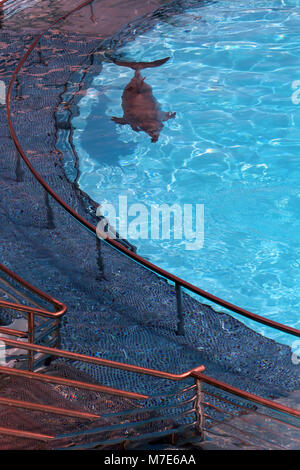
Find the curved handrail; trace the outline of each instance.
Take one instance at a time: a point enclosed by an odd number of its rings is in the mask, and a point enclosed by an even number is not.
[[[67,310],[66,305],[32,285],[13,272],[0,262],[0,271],[2,271],[22,285],[26,288],[45,300],[52,304],[56,310],[54,313],[48,310],[36,307],[31,307],[26,305],[18,304],[12,302],[4,301],[0,299],[0,307],[8,308],[19,311],[28,312],[35,314],[52,318],[58,318],[62,316]]]
[[[32,285],[19,276],[4,265],[0,263],[0,270],[31,292],[53,305],[55,312],[42,308],[34,300],[32,303],[34,307],[25,304],[18,303],[18,299],[12,297],[17,303],[6,301],[0,299],[0,308],[2,307],[18,311],[23,312],[27,315],[27,332],[0,326],[0,336],[2,343],[6,335],[21,338],[28,338],[28,342],[31,343],[36,340],[35,335],[36,330],[35,323],[35,315],[51,318],[43,324],[43,327],[50,322],[54,321],[55,325],[53,329],[53,323],[47,331],[44,330],[37,340],[43,339],[55,331],[57,344],[59,344],[59,325],[61,317],[66,313],[67,309],[66,305]],[[31,350],[28,350],[28,367],[33,370],[34,364],[34,358]],[[4,282],[17,293],[17,290],[7,282],[1,278],[0,278],[2,282]],[[30,300],[28,297],[21,293],[18,294],[29,302]]]
[[[155,375],[173,380],[180,380],[189,376],[200,382],[204,382],[227,392],[269,408],[299,418],[300,411],[285,406],[249,393],[207,376],[203,372],[204,366],[196,368],[178,375],[149,369],[145,369],[135,366],[83,355],[79,355],[71,352],[29,343],[22,343],[22,349],[26,349],[29,353],[38,352],[46,354],[58,355],[62,353],[64,358],[76,359],[80,357],[83,361],[100,363],[109,367],[118,367],[125,370],[129,368],[134,372]],[[171,274],[132,252],[116,241],[107,237],[104,241],[122,253],[146,268],[175,283],[176,287],[180,286],[234,312],[266,325],[296,336],[300,336],[300,331],[296,329],[268,319],[248,311],[221,299]],[[24,63],[43,35],[52,27],[76,11],[94,1],[88,0],[72,10],[54,22],[41,34],[35,40],[21,59],[10,81],[6,101],[6,108],[8,123],[12,138],[21,157],[34,176],[49,194],[71,215],[87,229],[97,236],[96,228],[64,202],[52,189],[30,163],[17,137],[12,123],[10,109],[11,92],[16,78]],[[11,368],[0,367],[1,371],[11,375],[23,376],[28,378],[37,379],[48,382],[54,381],[52,376],[45,379],[45,374],[37,374],[36,372],[15,370]],[[44,434],[36,434],[25,431],[1,428],[2,433],[43,440],[51,440],[56,437]],[[87,384],[60,378],[54,378],[54,380],[66,385],[76,385],[87,389]],[[11,405],[36,407],[37,405],[27,402],[18,403],[9,399]],[[3,338],[4,343],[11,346],[19,346],[21,342]],[[56,300],[46,294],[42,293],[42,297],[50,302]],[[147,398],[139,394],[130,394],[131,398]],[[57,307],[63,309],[65,305],[57,301]],[[22,280],[25,287],[32,287],[27,281]],[[57,412],[55,407],[48,407],[48,411]],[[96,385],[88,384],[91,390],[96,390]],[[41,410],[46,410],[47,405],[38,405]],[[43,309],[37,313],[44,314]],[[117,395],[121,390],[115,390]],[[35,288],[36,293],[41,293]],[[17,306],[13,304],[13,309]]]
[[[191,284],[150,262],[137,254],[129,250],[113,239],[108,237],[104,240],[110,245],[130,258],[159,275],[164,277],[178,285],[202,297],[231,311],[248,318],[254,321],[295,336],[300,337],[300,330],[274,321],[262,316],[253,313],[247,310],[230,303]],[[90,223],[83,217],[74,210],[53,190],[33,167],[25,153],[18,139],[12,123],[10,107],[12,87],[13,87],[15,80],[23,65],[40,40],[53,26],[62,21],[75,12],[92,2],[92,0],[87,0],[55,21],[40,34],[36,38],[22,57],[19,62],[14,72],[10,81],[6,98],[6,111],[10,132],[15,145],[21,157],[34,176],[49,194],[70,214],[86,228],[97,236],[96,227]]]

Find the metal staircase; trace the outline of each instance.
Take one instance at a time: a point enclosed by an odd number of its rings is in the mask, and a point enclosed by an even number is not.
[[[61,348],[60,333],[61,320],[67,313],[67,306],[33,286],[5,266],[0,264],[0,300],[1,318],[7,318],[6,324],[0,327],[1,354],[0,377],[0,424],[1,448],[13,449],[100,448],[148,445],[154,441],[168,439],[175,445],[190,445],[199,446],[209,438],[227,447],[246,448],[300,448],[300,411],[294,407],[266,399],[205,375],[205,363],[193,369],[180,374],[137,366],[67,350]],[[185,333],[184,299],[191,293],[242,316],[299,338],[300,331],[255,314],[225,301],[161,269],[112,239],[106,238],[103,242],[138,265],[153,272],[175,287],[176,307],[173,314],[178,317],[177,334],[182,337]],[[47,183],[36,170],[23,149],[13,125],[10,104],[12,90],[16,79],[23,65],[46,31],[44,31],[32,44],[19,62],[10,82],[6,101],[8,122],[12,138],[20,156],[36,179],[53,199],[84,228],[96,238],[96,228],[67,204]],[[128,391],[103,384],[101,372],[109,368],[119,374],[126,373],[135,375],[134,387]],[[77,365],[87,364],[99,370],[99,381]],[[150,383],[152,392],[147,394],[139,387],[145,376]],[[79,8],[78,7],[54,23],[61,21]],[[87,0],[81,7],[91,2]]]

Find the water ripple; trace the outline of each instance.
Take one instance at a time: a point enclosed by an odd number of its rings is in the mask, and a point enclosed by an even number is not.
[[[111,115],[122,115],[121,102],[122,90],[132,76],[132,71],[105,62],[101,75],[95,78],[90,93],[82,101],[74,132],[75,143],[80,157],[80,186],[97,201],[110,201],[116,205],[119,194],[127,194],[129,203],[143,202],[148,205],[167,203],[188,204],[205,203],[205,240],[203,250],[185,251],[181,240],[133,240],[140,253],[161,266],[208,291],[272,319],[297,326],[300,303],[300,258],[299,235],[300,230],[299,169],[300,144],[299,140],[300,108],[292,102],[292,82],[300,79],[300,47],[299,42],[300,2],[295,0],[247,1],[230,2],[225,0],[190,8],[187,12],[157,25],[123,46],[117,53],[129,59],[151,61],[168,55],[172,58],[162,67],[142,71],[164,111],[176,111],[176,119],[167,122],[157,143],[152,145],[147,135],[135,132],[129,127],[109,124]],[[99,113],[110,137],[110,145],[102,146],[99,129]],[[90,135],[100,150],[90,155]],[[276,338],[286,343],[284,335],[277,332]],[[117,158],[110,158],[112,152]]]

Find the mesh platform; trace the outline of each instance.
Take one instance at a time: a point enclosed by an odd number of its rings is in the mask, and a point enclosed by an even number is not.
[[[176,296],[174,287],[165,280],[140,266],[83,228],[50,198],[23,163],[12,142],[6,122],[5,110],[0,107],[1,127],[0,131],[1,237],[0,256],[7,266],[33,284],[64,302],[69,307],[61,325],[61,348],[80,353],[177,373],[205,364],[207,374],[248,391],[269,398],[279,398],[300,387],[299,367],[291,363],[291,348],[260,335],[226,312],[220,313],[184,292],[183,309],[185,320],[185,336],[177,336]],[[97,204],[79,190],[76,181],[78,161],[72,145],[66,146],[64,155],[56,149],[58,129],[64,129],[70,143],[73,136],[69,118],[75,115],[78,100],[95,75],[101,73],[101,53],[129,35],[129,26],[109,40],[100,35],[84,35],[57,27],[45,34],[19,73],[12,95],[11,108],[14,127],[23,148],[35,168],[52,188],[77,212],[95,225],[99,222],[95,215]],[[52,371],[59,370],[66,374],[83,374],[93,382],[147,394],[161,395],[174,392],[165,381],[154,384],[154,379],[146,376],[138,378],[132,373],[85,364],[68,363],[60,359],[52,363]],[[7,85],[18,60],[33,39],[32,35],[12,32],[4,29],[0,31],[0,38],[5,55],[2,60],[1,77]],[[0,392],[23,399],[48,400],[48,404],[67,401],[77,407],[78,402],[59,389],[42,384],[31,390],[29,383],[21,383],[19,379],[12,379],[11,383]],[[76,422],[66,422],[60,418],[46,417],[43,423],[22,411],[1,409],[1,421],[15,427],[19,425],[39,432],[42,426],[56,433],[63,428],[68,432],[80,425]],[[21,441],[6,437],[2,445],[42,448],[48,444]],[[151,24],[161,18],[159,13],[137,21],[136,27],[144,28],[147,21]],[[67,178],[64,169],[64,159],[73,162],[73,178]],[[110,406],[119,411],[130,405],[127,401],[114,400]],[[107,410],[107,400],[97,397],[99,412]],[[88,395],[80,400],[80,407],[87,409],[92,405]],[[11,312],[0,312],[3,323],[12,321]],[[164,14],[171,15],[176,12],[175,3]]]

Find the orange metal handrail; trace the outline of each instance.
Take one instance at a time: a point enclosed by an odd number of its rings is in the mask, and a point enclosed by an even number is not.
[[[262,316],[253,313],[228,302],[199,288],[164,270],[128,249],[112,238],[107,237],[105,241],[116,249],[141,265],[162,276],[180,286],[229,310],[262,324],[295,336],[300,337],[300,330],[274,321]],[[49,194],[69,213],[86,228],[97,236],[96,227],[90,223],[83,217],[74,210],[52,189],[35,169],[26,155],[18,139],[12,123],[10,105],[12,88],[14,84],[15,80],[23,65],[40,40],[46,33],[51,28],[61,21],[90,3],[93,0],[88,0],[77,7],[59,18],[44,30],[33,42],[19,62],[14,72],[10,81],[6,98],[6,111],[10,132],[15,145],[21,157],[31,172]]]
[[[253,410],[249,409],[250,408],[242,404],[234,402],[234,403],[228,398],[219,395],[218,392],[214,393],[210,391],[205,390],[204,394],[209,397],[213,397],[215,399],[220,400],[225,403],[231,405],[233,405],[240,410],[240,414],[238,416],[241,414],[245,415],[255,411],[255,415],[261,417],[265,418],[267,416],[261,411],[259,411],[253,407]],[[272,421],[276,422],[282,425],[287,423],[282,419],[279,418],[281,417],[276,417],[272,416]],[[289,422],[289,426],[294,429],[299,430],[299,427],[294,424],[290,423]],[[203,401],[202,404],[213,408],[214,406],[209,402],[207,402]],[[222,410],[220,411],[224,413],[224,409]],[[226,413],[231,414],[227,410]]]
[[[182,374],[173,374],[107,360],[78,354],[38,345],[1,338],[6,344],[33,352],[40,352],[71,359],[75,359],[124,370],[151,375],[172,380],[181,380],[188,377],[192,377],[197,381],[201,381],[238,396],[267,407],[299,418],[300,412],[285,406],[249,393],[209,377],[202,373],[204,367],[202,366]],[[236,313],[260,323],[296,336],[300,336],[300,330],[273,321],[248,311],[223,300],[179,278],[151,263],[140,256],[132,252],[113,239],[107,237],[104,241],[120,252],[159,275],[175,283],[176,287],[180,286]],[[97,236],[96,228],[64,202],[52,189],[34,168],[23,150],[15,132],[11,118],[10,104],[12,88],[16,78],[23,65],[44,34],[52,27],[76,11],[89,4],[93,0],[88,0],[72,10],[54,22],[36,38],[19,62],[10,81],[6,101],[6,107],[8,123],[11,135],[19,154],[34,176],[51,196],[70,214],[86,228]],[[145,399],[147,396],[96,385],[60,378],[45,375],[34,372],[17,370],[0,366],[0,371],[9,375],[15,375],[43,381],[85,388],[90,390],[105,391],[117,394],[124,393],[132,398]],[[34,314],[50,316],[57,318],[64,314],[66,310],[66,306],[22,280],[23,285],[50,302],[56,307],[57,312],[50,312],[46,310],[32,307],[21,306],[8,302],[0,301],[0,306],[21,310]],[[2,431],[8,434],[24,436],[44,440],[54,439],[54,436],[45,435],[15,430],[5,430],[0,427],[0,435]],[[7,268],[0,265],[2,269],[19,281],[18,276],[10,272]],[[50,409],[45,405],[38,405],[41,410]],[[35,405],[24,401],[26,407]],[[16,329],[11,331],[17,335]]]
[[[22,349],[38,352],[73,360],[77,360],[98,365],[124,370],[131,372],[154,376],[174,381],[179,381],[187,378],[198,372],[203,372],[206,368],[202,365],[180,374],[174,374],[157,370],[124,363],[109,360],[90,356],[50,347],[26,343],[4,338],[1,338],[1,341],[10,346]]]
[[[4,342],[12,346],[19,346],[26,349],[31,349],[38,352],[43,352],[62,357],[96,364],[137,373],[150,375],[171,380],[182,380],[191,377],[198,381],[203,382],[236,396],[268,408],[285,415],[300,418],[300,411],[291,408],[267,399],[262,398],[256,395],[232,386],[203,374],[204,367],[202,366],[193,369],[182,374],[172,374],[156,370],[144,368],[137,366],[99,358],[95,358],[81,354],[40,346],[29,344],[21,344],[17,341],[4,339]],[[80,388],[87,390],[101,392],[133,399],[138,400],[143,400],[151,397],[147,395],[130,392],[100,385],[96,385],[83,382],[26,371],[12,369],[8,367],[0,366],[0,373],[41,381],[45,383],[51,383]],[[102,416],[94,414],[81,414],[82,412],[71,411],[54,407],[26,402],[0,398],[0,404],[5,403],[9,405],[24,408],[59,414],[66,415],[75,416],[90,419],[96,419]]]
[[[18,341],[3,338],[3,342],[8,345],[63,358],[79,361],[86,362],[136,373],[149,375],[159,378],[177,381],[192,377],[192,373],[200,372],[204,370],[203,366],[197,367],[191,370],[181,374],[173,374],[161,371],[94,357],[48,347],[26,343],[21,343]],[[89,383],[41,373],[15,369],[8,367],[0,366],[0,373],[11,376],[21,377],[25,379],[36,380],[45,383],[51,383],[101,393],[106,393],[139,401],[151,398],[149,395],[121,390],[101,385]],[[15,407],[44,412],[93,420],[101,418],[101,415],[77,411],[24,401],[0,397],[0,405],[4,404]],[[29,433],[9,428],[0,428],[0,433],[17,437],[27,437],[38,440],[46,440],[64,437],[65,436],[48,436],[44,434]],[[195,413],[194,406],[189,411]],[[174,433],[173,429],[168,433]]]
[[[91,420],[100,419],[101,415],[71,410],[59,407],[56,407],[48,405],[43,405],[35,403],[24,401],[0,397],[0,405],[7,405],[11,407],[15,407],[29,410],[46,412],[60,415],[85,419]]]
[[[29,349],[38,352],[51,354],[51,355],[95,364],[141,374],[150,375],[157,377],[175,381],[179,381],[191,377],[201,381],[242,398],[259,404],[275,410],[281,412],[300,418],[300,411],[250,393],[208,376],[203,373],[206,367],[200,366],[195,368],[181,374],[174,374],[157,370],[145,368],[142,367],[105,359],[88,356],[59,349],[25,343],[21,343],[17,341],[4,338],[3,340],[6,344],[23,349]],[[16,374],[26,376],[34,377],[36,373],[16,370]],[[11,372],[11,368],[0,367],[0,371],[7,373]],[[41,374],[41,378],[46,376]]]
[[[213,378],[199,372],[193,372],[192,376],[197,379],[224,391],[225,391],[250,401],[277,411],[281,412],[300,418],[300,411],[275,402],[271,400],[266,399],[245,391]]]
[[[47,441],[45,442],[55,439],[56,436],[48,435],[39,433],[35,433],[27,431],[21,431],[16,429],[0,427],[0,434],[10,435],[16,437],[31,439],[36,440]]]
[[[62,316],[67,310],[66,305],[47,294],[23,279],[4,265],[0,263],[0,270],[2,271],[12,278],[24,287],[53,305],[56,311],[54,312],[36,307],[32,307],[11,302],[0,300],[0,307],[9,308],[13,309],[18,311],[29,312],[43,316],[54,318],[58,318]]]
[[[55,321],[55,327],[51,329],[53,333],[56,330],[56,340],[58,346],[59,338],[59,320],[64,315],[67,310],[66,305],[55,299],[23,279],[4,265],[0,263],[0,270],[31,292],[53,305],[55,312],[46,309],[40,308],[36,302],[31,302],[37,306],[33,307],[27,305],[23,305],[19,303],[10,302],[0,299],[0,307],[7,308],[26,313],[27,317],[27,332],[21,332],[12,328],[0,327],[0,334],[19,337],[27,337],[29,343],[35,343],[35,324],[34,319],[35,315],[47,317]],[[32,351],[28,349],[28,365],[30,370],[34,370],[34,359]],[[12,289],[28,301],[31,300],[22,294],[17,292],[16,289],[3,279],[0,280],[6,283],[10,289]],[[47,337],[47,331],[43,336]]]
[[[44,383],[50,383],[68,386],[96,392],[107,393],[131,399],[139,400],[143,400],[149,398],[148,395],[130,392],[115,388],[78,381],[54,376],[40,373],[0,366],[0,373],[12,376],[16,376],[30,379],[40,381]],[[47,406],[45,405],[41,405],[42,407]]]
[[[4,327],[0,327],[0,334],[3,334],[11,336],[22,337],[27,337],[27,333],[22,331],[16,330],[9,328]],[[1,336],[0,339],[1,341]]]

